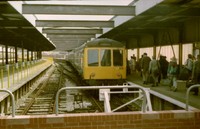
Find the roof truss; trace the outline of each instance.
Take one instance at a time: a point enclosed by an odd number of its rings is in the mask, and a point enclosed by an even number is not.
[[[114,22],[112,21],[75,21],[61,20],[63,21],[59,20],[36,20],[36,27],[114,27]]]
[[[42,31],[42,33],[53,34],[101,34],[102,33],[102,29],[55,29],[47,28],[43,28]]]
[[[73,15],[134,15],[135,13],[135,7],[133,6],[111,6],[89,5],[49,5],[27,4],[23,4],[23,6],[22,10],[23,14],[63,14],[68,15],[66,14]]]

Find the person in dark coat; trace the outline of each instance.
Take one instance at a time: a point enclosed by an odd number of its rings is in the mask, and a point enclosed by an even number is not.
[[[143,80],[143,84],[147,84],[147,80],[149,76],[149,64],[151,60],[149,56],[148,57],[146,52],[145,54],[144,52],[143,57],[141,60],[141,67]]]
[[[163,56],[161,61],[160,64],[162,75],[163,79],[166,79],[167,77],[167,72],[169,63],[166,59],[166,56]]]
[[[138,64],[139,66],[139,70],[138,70],[140,73],[141,78],[142,76],[142,70],[141,66],[142,64],[141,63],[143,56],[142,54],[140,59],[139,57]]]

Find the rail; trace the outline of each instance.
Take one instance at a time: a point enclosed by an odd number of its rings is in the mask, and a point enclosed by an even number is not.
[[[196,84],[191,86],[187,89],[186,96],[186,111],[189,111],[189,93],[191,90],[191,89],[200,87],[200,84]]]
[[[104,92],[103,90],[104,100],[104,107],[106,112],[111,112],[110,108],[108,91],[106,91],[106,89],[123,89],[122,93],[132,93],[136,91],[127,91],[128,88],[136,88],[142,91],[143,95],[142,111],[145,113],[147,109],[148,108],[151,112],[152,110],[152,108],[151,103],[149,98],[148,100],[148,92],[147,88],[139,87],[141,86],[129,85],[131,86],[126,85],[124,86],[92,86],[76,87],[66,87],[59,89],[56,95],[55,106],[56,106],[55,108],[55,112],[57,116],[58,114],[58,107],[59,109],[58,104],[59,102],[58,101],[60,93],[65,90],[89,90],[93,89],[94,90],[101,89],[105,89],[105,90]]]
[[[10,94],[12,101],[12,117],[15,117],[15,104],[14,99],[15,101],[14,96],[11,91],[4,89],[0,89],[0,92],[8,92],[6,93]]]

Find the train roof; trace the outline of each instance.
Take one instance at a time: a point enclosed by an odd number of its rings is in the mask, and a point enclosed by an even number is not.
[[[124,47],[126,46],[122,43],[118,41],[106,38],[97,38],[99,39],[95,39],[91,41],[86,43],[85,47]]]

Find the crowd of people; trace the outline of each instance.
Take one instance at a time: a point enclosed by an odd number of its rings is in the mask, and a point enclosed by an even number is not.
[[[196,59],[190,54],[188,54],[188,57],[182,67],[179,66],[175,57],[170,58],[170,59],[169,63],[166,58],[168,57],[161,55],[160,56],[159,60],[156,59],[156,56],[152,56],[152,58],[149,57],[147,53],[144,53],[138,61],[136,61],[136,59],[135,55],[131,56],[131,60],[129,61],[130,73],[131,74],[138,72],[140,73],[144,84],[152,83],[151,87],[159,86],[159,84],[161,81],[161,79],[165,79],[169,80],[169,82],[170,90],[175,91],[177,91],[177,79],[182,80],[186,80],[186,81],[189,87],[190,84],[200,84],[200,55],[197,56],[197,59]],[[198,95],[199,90],[197,89],[199,88],[195,88],[194,91],[194,95]]]

